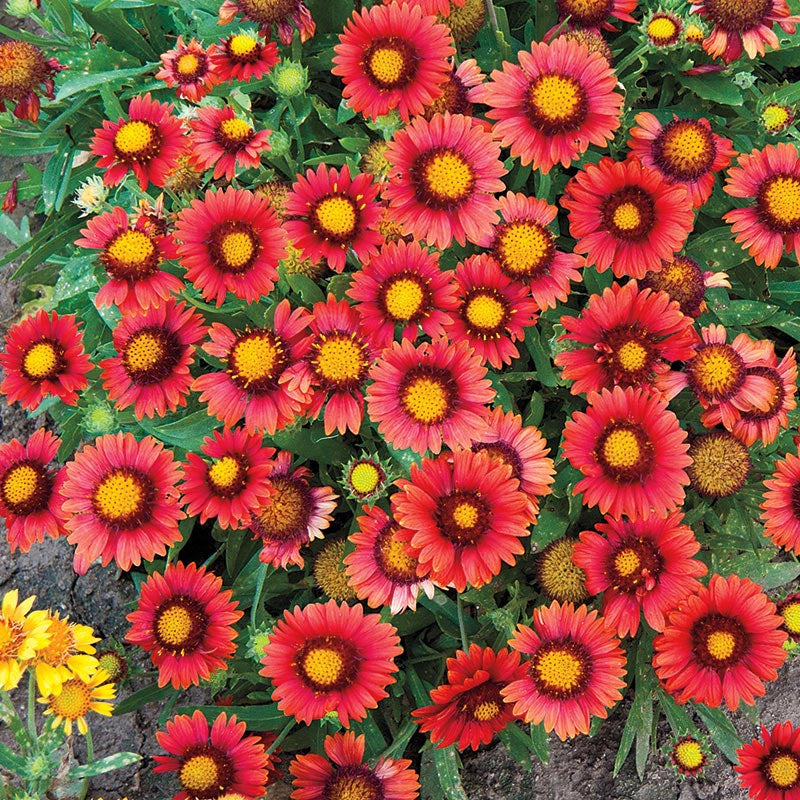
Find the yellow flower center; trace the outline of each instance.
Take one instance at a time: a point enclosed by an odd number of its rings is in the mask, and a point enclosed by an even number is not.
[[[575,540],[564,537],[551,542],[542,553],[537,562],[537,577],[544,594],[549,598],[563,602],[580,603],[588,597],[585,582],[586,577],[584,571],[573,562],[572,558],[574,550]]]
[[[234,231],[224,234],[221,238],[219,245],[223,259],[228,267],[235,270],[241,268],[249,262],[255,253],[254,243],[251,237],[248,233],[240,231]]]
[[[132,372],[143,372],[152,369],[164,358],[165,352],[162,341],[151,333],[145,331],[133,335],[126,345],[124,359],[126,368]]]
[[[76,641],[70,624],[65,620],[51,616],[49,620],[48,631],[50,638],[47,647],[39,652],[39,658],[53,667],[63,665],[72,653]]]
[[[264,531],[268,537],[278,540],[282,538],[282,534],[294,534],[305,519],[305,511],[304,496],[294,483],[281,477],[272,480],[273,494],[268,505],[260,511],[258,521],[260,530]]]
[[[699,44],[704,40],[705,36],[704,30],[694,23],[690,23],[686,28],[685,35],[686,41]]]
[[[521,277],[532,276],[548,262],[553,252],[553,236],[545,227],[530,221],[515,221],[501,229],[495,245],[495,251],[504,270],[513,277]]]
[[[673,20],[665,16],[654,16],[647,26],[647,36],[656,43],[667,42],[671,41],[679,34],[679,28]]]
[[[23,360],[23,368],[28,375],[35,379],[43,379],[51,375],[58,364],[59,360],[59,356],[53,344],[49,342],[44,341],[34,344],[26,353]]]
[[[109,257],[117,262],[132,265],[141,265],[152,259],[155,254],[155,246],[151,238],[140,231],[129,230],[117,235],[106,251]]]
[[[342,562],[346,543],[344,539],[335,539],[328,542],[316,556],[314,560],[313,573],[317,584],[328,597],[342,602],[356,599],[356,592],[350,584]]]
[[[91,690],[84,682],[78,679],[71,679],[62,684],[61,694],[50,699],[49,707],[56,715],[65,719],[76,720],[82,718],[88,713],[92,701]]]
[[[324,234],[334,237],[349,237],[355,232],[357,218],[356,209],[351,199],[341,196],[332,196],[324,198],[317,206],[314,215]]]
[[[529,90],[529,101],[536,114],[550,123],[564,123],[578,116],[581,107],[584,101],[584,94],[580,85],[572,78],[566,76],[551,74],[553,75],[543,75],[535,79]]]
[[[344,660],[336,649],[325,647],[313,647],[306,655],[302,665],[304,672],[313,683],[322,687],[332,686],[340,680],[344,666]]]
[[[193,620],[191,615],[185,607],[176,604],[165,609],[159,614],[156,624],[157,633],[160,639],[167,644],[174,646],[180,646],[188,640],[193,630]]]
[[[624,428],[611,431],[603,444],[603,456],[605,460],[611,467],[619,469],[626,469],[635,465],[642,457],[642,453],[638,438],[633,431]]]
[[[625,548],[616,555],[614,559],[614,565],[615,569],[619,575],[626,577],[634,573],[640,566],[641,562],[636,552],[630,548]]]
[[[394,576],[409,579],[415,576],[418,563],[417,559],[408,554],[408,544],[398,537],[398,532],[395,527],[390,533],[382,538],[379,545],[382,563],[385,569],[389,570]]]
[[[766,767],[766,771],[769,778],[774,785],[782,789],[794,786],[800,777],[800,768],[797,759],[787,754],[782,754],[769,761]]]
[[[335,336],[322,342],[318,349],[316,360],[317,370],[322,377],[334,383],[342,383],[359,379],[365,366],[365,361],[361,345],[355,341],[353,337]]]
[[[452,518],[454,523],[461,528],[468,529],[474,527],[478,520],[479,516],[479,510],[475,505],[469,502],[461,502],[455,506],[452,512]]]
[[[218,787],[220,783],[220,776],[216,760],[207,754],[198,754],[189,758],[182,764],[179,774],[179,780],[182,786],[190,791],[206,793],[210,790]]]
[[[713,345],[698,351],[691,363],[691,372],[701,391],[706,394],[723,396],[729,393],[737,384],[741,374],[741,367],[738,357],[732,349],[726,346],[717,346]]]
[[[631,202],[622,202],[614,211],[612,217],[613,224],[622,231],[630,231],[636,229],[641,223],[641,215],[637,206]]]
[[[349,774],[345,772],[335,775],[325,787],[325,800],[379,800],[385,796],[380,788],[380,784],[371,772],[362,771],[354,774]]]
[[[425,295],[418,281],[408,278],[402,278],[395,281],[386,289],[384,301],[388,313],[396,320],[406,321],[410,320],[418,314],[422,306]]]
[[[364,495],[368,495],[375,491],[381,480],[381,474],[374,464],[366,462],[355,465],[350,474],[350,484],[357,493]]]
[[[231,53],[238,57],[243,57],[250,56],[257,48],[257,41],[253,38],[244,34],[236,34],[229,40],[229,48]]]
[[[21,504],[32,498],[38,488],[39,480],[37,471],[28,464],[19,464],[8,471],[3,479],[2,490],[5,500],[11,504]]]
[[[484,722],[492,720],[499,716],[502,710],[499,704],[494,701],[486,701],[481,703],[474,709],[473,714],[474,719]]]
[[[470,165],[462,155],[452,150],[447,150],[433,155],[423,167],[423,179],[429,192],[436,197],[452,202],[462,200],[471,192],[474,182],[474,176]]]
[[[667,170],[679,179],[692,179],[707,171],[712,165],[715,153],[714,141],[709,130],[699,122],[690,120],[683,120],[670,123],[656,140],[657,150],[661,152],[658,159]]]
[[[130,121],[122,124],[116,133],[114,139],[114,145],[117,150],[125,155],[132,156],[141,153],[149,148],[154,142],[154,132],[151,126],[145,122],[141,121]]]
[[[280,356],[279,351],[267,335],[263,336],[251,336],[236,342],[232,350],[231,360],[235,366],[235,375],[245,386],[271,377]]]
[[[207,476],[209,481],[216,487],[221,488],[227,488],[233,485],[240,477],[241,468],[237,459],[230,456],[224,456],[218,460],[208,468]]]
[[[682,258],[679,257],[669,263],[664,264],[661,271],[656,273],[661,283],[670,288],[678,288],[690,281],[695,277],[690,263]]]
[[[399,82],[404,74],[406,64],[403,53],[396,48],[384,47],[378,47],[371,55],[369,59],[369,69],[378,82],[386,86],[391,86]]]
[[[686,741],[678,744],[675,749],[675,757],[679,765],[691,770],[701,766],[704,758],[702,749],[699,742],[695,741]]]
[[[620,368],[628,372],[635,372],[643,368],[647,361],[648,354],[647,350],[639,341],[631,340],[624,343],[616,352],[616,361]]]
[[[236,117],[222,120],[219,127],[222,134],[229,140],[236,142],[245,142],[251,138],[253,131],[247,122]]]
[[[199,70],[200,63],[196,55],[189,53],[184,53],[175,61],[177,72],[182,75],[187,76],[195,74]]]
[[[794,635],[800,635],[800,602],[793,602],[781,609],[781,614],[784,620],[784,624],[787,630]]]
[[[727,432],[717,431],[699,436],[690,445],[689,453],[692,463],[687,469],[692,487],[705,496],[717,497],[730,496],[740,489],[745,482],[751,466],[748,448],[744,444]]]
[[[769,131],[774,133],[783,130],[788,124],[790,120],[789,110],[784,106],[776,104],[770,104],[765,106],[761,114],[761,121],[764,127]]]
[[[418,422],[425,424],[431,424],[443,420],[447,413],[450,403],[446,388],[440,381],[427,377],[419,377],[412,380],[401,394],[401,402],[406,412]]]
[[[727,660],[734,652],[736,645],[736,639],[732,634],[726,631],[713,631],[708,637],[706,641],[706,647],[710,655],[715,659],[722,661]]]
[[[779,223],[787,228],[792,228],[800,223],[800,179],[793,176],[779,176],[770,180],[763,194],[765,206],[771,216]]]
[[[553,649],[535,661],[535,667],[538,677],[547,687],[558,691],[567,692],[576,688],[580,683],[583,673],[583,666],[580,660],[573,654],[565,650]]]
[[[97,487],[94,494],[93,500],[103,516],[112,520],[120,520],[132,517],[141,509],[144,498],[141,485],[130,475],[123,473],[112,473],[103,479]]]
[[[16,657],[20,646],[25,638],[24,632],[21,623],[14,623],[0,617],[0,662],[7,659]]]
[[[506,315],[506,307],[498,298],[489,294],[478,293],[466,304],[465,315],[469,323],[475,327],[485,331],[492,331],[497,329],[503,321]]]

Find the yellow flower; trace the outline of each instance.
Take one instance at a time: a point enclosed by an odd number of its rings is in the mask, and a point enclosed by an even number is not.
[[[39,692],[45,697],[59,694],[63,683],[73,676],[87,682],[100,666],[98,660],[91,655],[96,652],[92,644],[99,641],[91,627],[83,625],[70,623],[67,618],[63,619],[56,613],[48,613],[48,619],[50,642],[47,647],[39,652],[35,660],[35,672]]]
[[[14,589],[5,594],[0,605],[0,689],[7,691],[14,689],[19,683],[27,663],[35,657],[37,652],[48,646],[50,639],[46,611],[31,611],[36,596],[30,596],[19,604],[18,599],[18,591]]]
[[[54,716],[54,728],[63,725],[66,734],[71,735],[73,721],[77,724],[78,732],[85,735],[88,730],[86,715],[90,710],[105,716],[111,716],[113,707],[110,702],[102,702],[115,698],[115,686],[111,683],[103,683],[110,677],[105,670],[98,669],[89,680],[84,681],[77,677],[73,677],[62,684],[61,692],[56,696],[39,698],[39,702],[47,704],[44,714]]]

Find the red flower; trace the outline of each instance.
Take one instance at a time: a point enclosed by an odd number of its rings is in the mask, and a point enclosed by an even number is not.
[[[435,590],[431,581],[418,575],[418,559],[412,555],[411,548],[399,527],[380,507],[363,505],[365,515],[357,518],[359,528],[349,538],[355,549],[344,558],[348,582],[356,592],[359,599],[366,599],[371,609],[385,605],[390,606],[392,614],[398,614],[407,608],[416,611],[416,603],[420,588],[431,598]]]
[[[477,255],[468,258],[456,266],[455,279],[459,288],[460,305],[457,311],[451,314],[447,334],[453,343],[465,339],[482,360],[498,370],[519,356],[519,351],[513,342],[524,339],[526,327],[533,325],[537,318],[537,306],[528,295],[527,287],[513,280],[503,273],[498,263],[489,255]]]
[[[554,730],[562,741],[581,733],[588,734],[591,717],[607,718],[608,709],[623,698],[619,690],[624,687],[625,657],[618,640],[606,627],[596,611],[588,612],[585,604],[575,608],[572,603],[560,604],[555,600],[549,607],[543,606],[533,611],[533,628],[520,624],[510,642],[512,648],[531,657],[524,665],[526,674],[503,689],[501,693],[506,702],[513,703],[513,714],[533,724],[543,723],[547,733]]]
[[[800,555],[800,458],[789,452],[784,459],[775,461],[773,473],[770,478],[764,481],[765,490],[761,517],[764,522],[764,535],[770,538],[774,544]]]
[[[262,435],[251,435],[241,428],[216,431],[204,440],[201,450],[208,461],[193,453],[187,454],[187,462],[184,466],[185,479],[180,487],[188,516],[198,516],[202,524],[213,517],[223,529],[247,527],[251,520],[251,514],[267,504],[272,493],[269,478],[273,468],[272,459],[276,449],[262,446]]]
[[[685,469],[691,462],[688,452],[687,436],[674,413],[668,410],[666,401],[642,388],[616,388],[612,391],[606,390],[588,395],[589,406],[586,412],[574,412],[565,425],[562,450],[572,466],[585,475],[574,487],[573,494],[583,493],[583,502],[588,506],[598,506],[601,513],[617,517],[626,515],[635,520],[648,518],[652,514],[663,516],[681,504],[684,497],[684,486],[690,482]]]
[[[352,179],[347,165],[340,170],[320,164],[315,172],[309,168],[305,176],[299,174],[285,203],[285,215],[290,218],[285,224],[285,229],[293,245],[302,251],[303,256],[316,264],[324,257],[333,271],[340,272],[344,269],[348,250],[352,249],[358,259],[365,260],[375,253],[383,238],[377,230],[381,209],[376,200],[378,188],[369,174],[358,174]]]
[[[501,695],[501,690],[512,682],[523,678],[526,670],[520,663],[519,654],[503,648],[496,652],[488,647],[482,648],[473,642],[468,653],[459,649],[454,658],[447,658],[447,682],[432,690],[430,694],[433,704],[412,711],[412,715],[420,725],[421,732],[430,732],[432,741],[442,748],[455,744],[460,751],[469,747],[474,750],[491,742],[495,735],[514,720],[514,714]]]
[[[571,281],[581,281],[581,276],[578,270],[584,266],[585,260],[582,256],[560,252],[556,247],[556,237],[548,226],[557,217],[557,208],[540,199],[528,197],[522,194],[510,192],[500,198],[499,203],[503,221],[476,243],[489,249],[505,275],[527,285],[534,300],[541,309],[554,308],[559,300],[563,302],[567,300]]]
[[[3,200],[0,210],[11,215],[16,210],[18,202],[18,178],[14,177],[10,183]]]
[[[354,12],[334,48],[333,73],[342,77],[344,84],[343,96],[353,110],[372,120],[396,108],[404,121],[408,122],[411,116],[419,114],[440,95],[451,70],[449,60],[455,53],[449,29],[430,15],[424,15],[419,7],[407,4],[391,3]]]
[[[577,241],[575,252],[587,254],[587,262],[602,272],[611,267],[615,276],[643,277],[648,270],[660,268],[662,260],[668,260],[682,247],[693,227],[694,218],[691,199],[685,186],[667,183],[658,173],[633,159],[618,163],[605,156],[598,164],[590,164],[569,181],[561,203],[569,212],[570,233]]]
[[[230,36],[219,44],[210,55],[213,70],[221,82],[231,82],[235,81],[244,83],[264,77],[280,61],[277,46],[273,41],[261,42],[255,37],[243,31]]]
[[[800,156],[795,145],[783,142],[739,156],[738,166],[729,170],[723,191],[734,197],[755,199],[752,205],[731,210],[722,217],[731,224],[735,238],[752,256],[757,263],[771,269],[777,266],[784,251],[788,254],[794,249],[796,258],[800,259]]]
[[[142,216],[134,225],[130,223],[127,212],[122,207],[116,206],[111,211],[103,213],[87,222],[87,227],[81,230],[82,237],[74,243],[80,247],[100,250],[99,259],[108,276],[108,280],[98,291],[95,301],[98,307],[117,306],[124,315],[137,310],[145,310],[160,303],[184,288],[183,280],[161,269],[164,260],[173,259],[178,255],[171,236],[161,233]]]
[[[50,99],[54,99],[54,87],[53,76],[68,67],[62,65],[54,58],[46,59],[42,51],[34,45],[23,41],[10,40],[0,43],[0,112],[6,112],[6,104],[9,100],[15,104],[13,113],[16,118],[22,120],[38,121],[40,110],[40,100],[38,94],[44,86],[44,95]]]
[[[150,182],[161,188],[165,185],[168,174],[175,168],[184,149],[185,141],[181,121],[172,115],[173,105],[152,100],[151,95],[147,94],[132,98],[128,111],[128,120],[121,118],[115,123],[105,119],[101,128],[95,129],[90,151],[99,158],[97,165],[105,170],[103,180],[106,185],[114,186],[122,182],[129,171],[133,172],[143,192]]]
[[[204,337],[206,330],[203,318],[185,304],[170,300],[136,314],[124,315],[112,332],[113,342],[117,355],[101,362],[103,388],[119,410],[134,404],[135,418],[162,416],[185,405],[192,379],[189,368],[194,361],[194,345]]]
[[[285,45],[291,45],[295,27],[299,30],[301,44],[305,42],[314,35],[316,26],[310,12],[302,0],[225,0],[219,10],[219,24],[229,24],[240,13],[246,19],[259,23],[261,35],[270,39],[273,26],[277,26],[280,40]]]
[[[451,272],[441,271],[438,252],[430,250],[413,241],[409,243],[402,240],[387,244],[355,273],[346,294],[356,302],[356,309],[364,327],[377,349],[389,346],[395,337],[396,325],[401,325],[401,338],[413,341],[419,336],[419,329],[432,338],[444,335],[448,312],[457,307],[456,289]]]
[[[79,392],[88,386],[86,375],[93,368],[83,348],[83,337],[78,329],[75,316],[71,314],[60,316],[54,311],[49,314],[41,308],[36,315],[28,316],[8,330],[5,341],[5,352],[0,354],[0,365],[6,374],[0,386],[0,392],[6,395],[9,404],[19,401],[25,409],[33,411],[45,397],[54,395],[67,405],[76,405]]]
[[[610,31],[618,30],[608,21],[608,17],[632,23],[638,22],[630,14],[637,8],[637,0],[556,0],[559,22],[569,18],[570,23],[578,28],[600,28]]]
[[[165,686],[168,682],[176,689],[188,687],[209,679],[212,673],[227,668],[227,662],[237,649],[234,643],[237,633],[233,626],[243,615],[229,590],[222,590],[222,579],[191,563],[187,567],[179,562],[166,565],[164,572],[153,572],[142,585],[136,610],[125,617],[132,625],[125,638],[150,654],[152,663],[158,670],[158,686]]]
[[[232,107],[228,106],[221,109],[211,107],[198,109],[198,119],[190,121],[193,132],[191,139],[192,160],[201,171],[214,167],[213,179],[224,177],[229,181],[235,177],[237,164],[247,168],[257,168],[260,164],[261,152],[269,149],[268,139],[272,131],[268,130],[254,131],[247,122],[237,117]]]
[[[272,697],[283,712],[307,724],[334,711],[343,725],[349,728],[350,720],[361,721],[366,717],[369,709],[377,707],[378,701],[388,696],[385,687],[396,681],[393,675],[398,669],[394,659],[402,653],[396,630],[390,623],[381,622],[378,614],[365,614],[361,605],[350,606],[330,600],[327,604],[318,603],[286,612],[276,624],[265,647],[264,666],[260,673],[273,681],[275,687]]]
[[[229,718],[224,712],[219,714],[210,727],[202,711],[196,710],[192,716],[178,715],[166,722],[166,730],[155,733],[159,744],[169,755],[156,755],[154,773],[175,772],[182,789],[171,800],[203,800],[222,797],[227,793],[256,797],[263,794],[267,783],[266,767],[268,759],[260,737],[255,735],[245,736],[246,722],[237,723],[235,714]]]
[[[14,437],[10,442],[0,444],[0,515],[4,519],[7,539],[12,553],[18,549],[25,554],[34,543],[43,541],[46,535],[54,539],[66,534],[61,518],[61,500],[60,491],[64,478],[64,469],[54,469],[49,466],[56,456],[61,440],[41,427],[35,431],[24,445]]]
[[[213,43],[206,51],[198,40],[192,39],[188,44],[184,44],[182,36],[178,36],[175,48],[160,55],[162,66],[155,79],[162,80],[170,87],[177,87],[176,92],[178,97],[197,103],[211,91],[220,81],[214,69],[213,55],[217,48]]]
[[[407,339],[386,349],[369,372],[373,382],[367,389],[367,406],[369,419],[378,425],[378,432],[396,449],[410,448],[418,453],[440,453],[443,443],[451,448],[470,446],[473,437],[479,436],[486,428],[487,404],[493,400],[495,392],[486,376],[487,370],[465,341],[449,344],[444,338],[430,343],[423,343],[415,348]]]
[[[616,386],[650,386],[657,375],[669,371],[671,362],[687,360],[692,357],[699,338],[693,328],[693,318],[685,316],[666,293],[639,289],[633,281],[624,286],[614,283],[600,295],[592,295],[579,317],[561,316],[561,323],[567,332],[558,340],[569,340],[583,346],[557,353],[554,361],[562,370],[563,379],[575,381],[570,390],[574,395]]]
[[[405,231],[440,248],[447,248],[454,239],[463,246],[467,240],[476,243],[491,233],[492,227],[498,220],[497,212],[498,202],[494,194],[505,189],[501,178],[507,172],[500,158],[500,147],[479,122],[465,115],[436,115],[429,121],[418,117],[407,127],[397,131],[385,155],[392,168],[389,184],[382,193],[389,203],[393,218]]]
[[[206,301],[215,301],[218,307],[222,305],[228,291],[249,303],[256,302],[271,291],[278,278],[277,265],[286,254],[286,236],[268,199],[262,195],[243,189],[228,188],[222,191],[207,191],[203,199],[195,199],[179,213],[175,234],[182,243],[177,250],[182,264],[186,269],[186,277],[195,284]]]
[[[275,458],[270,479],[271,494],[267,502],[251,514],[250,529],[261,545],[260,560],[285,569],[289,563],[302,567],[305,562],[299,550],[314,539],[323,537],[323,531],[329,527],[336,505],[337,496],[330,487],[311,487],[307,481],[312,474],[308,468],[301,466],[291,470],[292,453],[280,451]]]
[[[309,400],[309,383],[302,380],[300,362],[308,351],[308,311],[303,308],[291,310],[288,300],[284,299],[276,307],[271,328],[255,328],[235,333],[221,323],[213,323],[210,329],[210,341],[202,347],[209,354],[223,360],[226,366],[224,371],[204,374],[194,380],[192,389],[201,393],[200,402],[208,403],[208,412],[231,427],[244,417],[246,430],[250,434],[262,431],[271,435],[290,424],[302,413]]]
[[[738,772],[741,786],[749,792],[749,797],[755,800],[798,800],[800,796],[800,728],[794,728],[790,721],[786,721],[775,725],[770,732],[765,726],[761,725],[761,741],[755,738],[737,750],[738,764],[733,768]]]
[[[365,738],[363,734],[358,737],[352,732],[334,734],[326,737],[324,747],[327,759],[317,754],[297,755],[289,768],[293,776],[294,791],[291,796],[293,800],[328,800],[332,798],[373,798],[383,800],[414,800],[418,797],[419,783],[417,773],[411,768],[412,762],[406,759],[397,760],[381,757],[373,768],[364,762]]]
[[[604,148],[619,126],[623,97],[616,91],[617,77],[603,56],[570,39],[560,37],[550,42],[533,42],[529,50],[521,50],[517,55],[519,65],[505,62],[501,70],[493,70],[489,81],[476,90],[476,99],[489,106],[486,116],[495,121],[493,133],[523,165],[532,164],[532,168],[546,174],[557,164],[567,167],[593,144]]]
[[[677,606],[684,597],[700,588],[698,577],[706,574],[708,567],[694,557],[700,548],[691,528],[683,523],[681,513],[674,512],[665,518],[652,517],[634,522],[610,518],[595,526],[595,531],[583,531],[574,548],[573,562],[585,571],[587,591],[593,595],[603,593],[603,615],[607,627],[619,636],[635,636],[639,628],[640,612],[644,613],[648,625],[658,632],[664,630],[666,613]]]
[[[714,173],[727,168],[736,152],[730,140],[714,133],[707,118],[681,120],[675,114],[673,120],[664,125],[650,112],[642,112],[635,116],[636,125],[629,131],[632,138],[628,142],[632,156],[637,158],[647,167],[654,169],[669,183],[683,184],[688,189],[694,208],[702,207],[709,198],[714,188]]]
[[[447,81],[441,86],[441,94],[426,106],[422,116],[429,120],[437,113],[441,114],[445,113],[471,115],[474,102],[479,102],[477,86],[483,83],[485,76],[474,58],[469,58],[462,61],[457,67],[452,66]]]
[[[65,526],[69,532],[69,543],[75,545],[74,567],[77,574],[84,574],[95,559],[101,558],[103,567],[113,560],[124,571],[166,553],[166,547],[174,545],[181,537],[177,523],[186,516],[178,505],[179,495],[175,487],[181,476],[181,471],[171,452],[150,436],[138,442],[131,433],[100,436],[93,445],[85,445],[66,466],[66,479],[61,489]]]
[[[528,498],[520,489],[508,466],[484,453],[462,450],[421,461],[421,465],[412,464],[409,480],[401,479],[396,483],[401,490],[392,496],[392,509],[403,536],[409,542],[411,555],[418,559],[417,574],[427,576],[441,587],[454,586],[460,593],[469,585],[479,589],[500,572],[503,563],[514,566],[517,556],[525,552],[521,540],[529,535],[530,511]]]
[[[659,678],[679,704],[690,700],[717,708],[724,699],[730,710],[737,710],[740,700],[752,706],[756,698],[765,694],[764,681],[774,680],[787,655],[782,646],[787,637],[781,626],[782,620],[774,605],[757,584],[734,575],[725,578],[715,574],[707,587],[701,587],[697,593],[685,598],[679,607],[670,613],[664,631],[655,638],[653,664]]]

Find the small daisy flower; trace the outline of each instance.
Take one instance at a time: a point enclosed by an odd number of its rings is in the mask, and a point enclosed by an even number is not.
[[[221,42],[209,55],[213,69],[220,82],[240,82],[245,83],[263,78],[279,61],[278,49],[276,43],[269,41],[260,41],[258,37],[250,32],[242,31],[230,36]]]
[[[78,677],[73,677],[63,683],[58,694],[40,698],[38,702],[45,704],[44,715],[53,717],[52,725],[56,728],[63,727],[65,734],[70,736],[74,722],[80,734],[86,735],[89,729],[86,717],[90,711],[108,717],[112,715],[113,705],[109,701],[115,699],[116,691],[113,683],[106,683],[109,677],[104,670],[98,669],[91,678],[84,680]]]
[[[0,689],[7,692],[17,687],[27,664],[49,645],[51,637],[48,611],[31,609],[36,597],[31,596],[20,602],[18,590],[14,589],[4,593],[0,602],[0,639],[4,643],[0,653]]]
[[[681,776],[700,777],[710,760],[706,744],[691,735],[684,735],[673,742],[668,753],[670,761]]]
[[[213,87],[220,82],[213,66],[213,54],[216,50],[216,45],[211,44],[207,50],[194,38],[187,45],[179,35],[175,47],[161,55],[162,66],[155,78],[164,81],[167,86],[176,88],[177,97],[197,103],[210,92]]]

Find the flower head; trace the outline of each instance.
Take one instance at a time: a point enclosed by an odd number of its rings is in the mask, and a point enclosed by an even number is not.
[[[7,691],[14,689],[19,683],[27,664],[49,645],[51,637],[48,612],[41,610],[31,610],[36,597],[31,596],[20,602],[18,590],[12,589],[4,594],[0,603],[0,689]]]
[[[687,470],[692,488],[703,496],[714,499],[733,495],[741,489],[746,482],[751,466],[751,462],[748,447],[727,431],[714,430],[695,437],[691,440],[688,456],[693,460]]]
[[[165,81],[167,86],[175,88],[178,97],[197,103],[210,92],[213,87],[221,81],[214,68],[213,53],[217,50],[217,45],[211,45],[206,50],[198,40],[192,39],[188,44],[184,42],[182,36],[178,36],[175,47],[161,55],[162,66],[155,78]]]
[[[601,28],[611,31],[617,30],[608,20],[609,16],[617,20],[633,23],[637,22],[630,14],[637,8],[637,0],[557,0],[556,5],[560,21],[569,17],[570,22],[574,25],[581,28]]]
[[[762,725],[759,739],[755,738],[737,750],[738,764],[733,768],[738,772],[741,786],[749,792],[749,797],[755,800],[793,800],[797,795],[800,788],[800,728],[796,728],[788,721],[774,725],[771,731]]]
[[[677,255],[661,264],[660,268],[648,271],[638,282],[639,287],[650,289],[655,292],[666,292],[672,300],[677,301],[684,315],[696,318],[706,309],[705,294],[707,289],[719,287],[730,288],[727,274],[723,272],[703,271],[695,260],[683,255]]]
[[[91,678],[84,680],[79,677],[73,677],[63,682],[59,693],[40,698],[38,702],[46,704],[44,715],[53,717],[53,727],[62,726],[67,735],[71,735],[73,723],[75,723],[80,734],[86,735],[88,731],[87,714],[91,711],[108,717],[112,715],[113,705],[109,701],[115,698],[116,691],[113,683],[107,683],[109,676],[104,670],[98,668]]]
[[[678,773],[684,776],[698,777],[702,774],[710,759],[706,744],[691,735],[684,735],[673,742],[669,750],[669,758]]]
[[[21,120],[38,121],[40,110],[39,92],[43,92],[48,99],[54,99],[54,87],[53,76],[68,67],[60,64],[55,58],[46,58],[42,50],[29,42],[13,40],[0,42],[0,111],[6,111],[6,102],[14,102],[14,116]]]
[[[586,587],[586,572],[575,563],[573,558],[578,540],[564,536],[551,541],[539,555],[536,561],[536,578],[540,590],[548,599],[560,602],[583,603],[591,596]]]
[[[221,82],[239,82],[246,83],[252,80],[258,80],[265,76],[279,61],[277,45],[271,41],[262,41],[256,36],[245,30],[230,36],[221,42],[209,56],[211,60],[213,70]]]
[[[784,459],[775,461],[773,474],[764,483],[765,488],[764,499],[761,505],[762,512],[761,517],[764,523],[764,535],[770,538],[774,544],[800,555],[800,458],[789,452]]]
[[[295,28],[299,31],[301,43],[306,41],[314,35],[316,26],[310,12],[302,0],[225,0],[219,10],[219,24],[229,24],[238,14],[260,25],[260,34],[266,38],[271,37],[273,27],[277,27],[280,40],[285,45],[291,44]]]
[[[34,662],[36,682],[40,693],[46,697],[60,694],[64,683],[75,677],[83,681],[90,681],[97,669],[103,667],[94,655],[96,651],[93,644],[99,641],[91,627],[70,622],[68,618],[63,618],[56,612],[47,612],[49,642],[46,648],[37,652]]]

